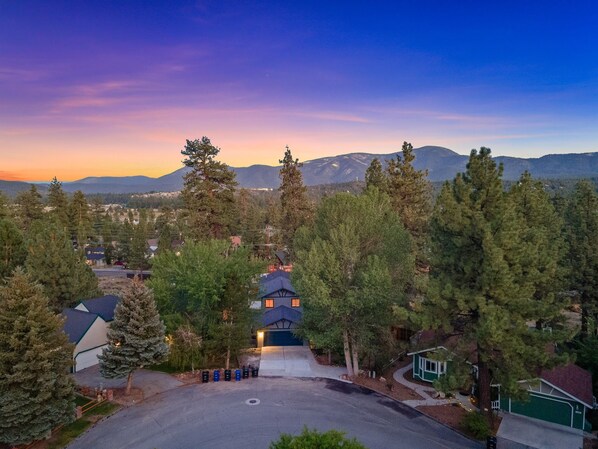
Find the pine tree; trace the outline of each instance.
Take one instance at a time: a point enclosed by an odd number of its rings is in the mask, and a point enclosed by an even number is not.
[[[79,300],[91,298],[99,293],[97,278],[90,268],[85,262],[83,254],[74,250],[72,243],[61,226],[53,222],[39,221],[32,230],[32,236],[27,245],[27,257],[25,265],[28,273],[43,286],[44,292],[49,299],[51,307],[58,312],[64,308],[74,306]]]
[[[70,228],[71,236],[76,243],[78,249],[83,250],[89,238],[93,234],[92,229],[90,211],[89,205],[85,196],[80,190],[79,190],[74,193],[69,206]]]
[[[596,320],[598,315],[598,195],[593,185],[588,181],[583,180],[577,184],[567,210],[567,237],[569,244],[569,251],[568,260],[571,276],[570,280],[572,286],[580,295],[582,310],[582,326],[581,333],[582,339],[590,334],[589,323],[590,319]]]
[[[47,300],[42,293],[42,289],[31,280],[21,269],[17,269],[6,285],[0,287],[0,376],[0,442],[12,445],[27,444],[35,440],[48,436],[52,429],[61,424],[71,421],[74,417],[74,384],[68,373],[72,360],[73,349],[62,329],[63,322],[60,317],[49,310]]]
[[[378,158],[374,158],[369,166],[366,170],[365,175],[366,188],[368,189],[374,187],[378,189],[383,192],[387,191],[387,187],[388,180],[381,163]]]
[[[160,363],[166,359],[168,354],[168,346],[165,341],[165,327],[158,313],[152,292],[136,277],[125,292],[115,311],[114,320],[110,325],[108,332],[108,346],[99,357],[101,374],[106,378],[118,378],[127,377],[126,395],[130,394],[134,372],[140,368]]]
[[[293,254],[293,241],[296,231],[302,226],[310,222],[312,218],[312,206],[307,197],[307,190],[303,182],[303,177],[300,169],[302,165],[298,160],[293,158],[290,148],[287,146],[285,151],[284,158],[279,161],[282,165],[279,175],[281,180],[281,184],[279,188],[281,195],[280,199],[281,203],[281,218],[280,225],[282,233],[282,242],[286,247],[289,253]]]
[[[116,253],[117,259],[125,263],[129,263],[131,256],[131,249],[132,241],[134,230],[133,226],[129,220],[125,218],[125,221],[119,226],[117,244]]]
[[[133,235],[131,241],[129,264],[129,268],[137,270],[146,270],[149,266],[148,256],[149,248],[147,240],[147,228],[148,224],[145,217],[140,217],[139,223],[133,227]]]
[[[32,184],[29,190],[19,193],[15,201],[18,205],[18,213],[22,226],[24,230],[29,230],[33,222],[42,218],[43,214],[43,207],[41,201],[42,196],[38,191],[36,186]]]
[[[428,328],[442,329],[451,334],[460,336],[462,349],[471,351],[471,346],[476,347],[480,408],[492,419],[490,397],[491,383],[501,384],[501,394],[521,397],[518,381],[536,377],[538,371],[559,361],[545,350],[547,344],[563,337],[560,333],[543,332],[528,327],[528,322],[543,319],[548,321],[553,318],[542,313],[538,317],[538,301],[535,297],[539,284],[535,284],[535,278],[527,273],[541,272],[541,265],[524,267],[523,264],[538,264],[542,258],[525,257],[524,251],[539,252],[540,238],[526,246],[525,238],[529,234],[526,221],[519,216],[510,197],[502,191],[502,166],[498,167],[492,159],[488,148],[481,148],[479,153],[473,149],[465,173],[457,175],[452,184],[445,183],[439,196],[431,224],[432,256],[430,287],[423,305]]]
[[[552,204],[550,198],[543,188],[542,182],[533,180],[530,173],[526,171],[521,176],[519,182],[513,185],[509,192],[509,196],[513,202],[516,212],[523,225],[522,245],[523,245],[521,265],[523,281],[532,283],[534,290],[533,296],[536,301],[536,324],[539,330],[554,323],[549,322],[556,317],[561,317],[560,312],[566,307],[566,300],[555,293],[561,291],[564,285],[566,245],[564,238],[564,222]]]
[[[9,206],[9,201],[2,191],[0,191],[0,219],[5,218],[6,218],[10,215]]]
[[[237,185],[234,172],[225,164],[215,159],[221,150],[210,143],[210,139],[204,136],[201,140],[187,140],[185,149],[180,152],[186,157],[182,162],[192,170],[184,176],[184,186],[182,194],[188,216],[188,225],[191,237],[197,240],[203,240],[211,238],[227,238],[229,234],[229,229],[233,222],[235,205],[234,198],[234,192]]]
[[[3,278],[8,277],[16,267],[24,264],[26,253],[26,248],[22,234],[13,222],[7,219],[0,218],[0,283],[2,283]]]
[[[394,208],[399,215],[404,225],[414,240],[417,259],[419,264],[427,265],[426,239],[428,232],[429,221],[432,210],[432,185],[427,179],[428,170],[418,171],[412,166],[415,157],[411,143],[404,142],[402,148],[402,157],[398,154],[396,159],[388,161],[387,167],[388,191]]]
[[[68,198],[62,187],[62,183],[58,181],[56,177],[54,177],[49,185],[48,194],[48,204],[52,209],[51,214],[56,217],[63,226],[69,226],[69,209]]]

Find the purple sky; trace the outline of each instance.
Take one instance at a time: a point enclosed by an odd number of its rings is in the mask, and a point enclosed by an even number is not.
[[[536,157],[549,153],[598,151],[598,7],[592,2],[501,2],[492,6],[486,2],[390,2],[386,6],[370,2],[250,2],[56,1],[0,0],[0,179],[48,180],[55,176],[64,181],[99,175],[163,175],[180,167],[184,140],[207,136],[222,149],[221,159],[235,167],[257,163],[276,164],[287,143],[301,160],[357,151],[391,153],[406,139],[416,146],[441,145],[466,155],[472,147],[489,146],[495,155]]]

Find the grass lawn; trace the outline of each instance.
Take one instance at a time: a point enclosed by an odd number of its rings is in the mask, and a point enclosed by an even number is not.
[[[85,397],[86,396],[76,395],[75,398],[75,402],[76,406],[83,406],[87,404],[91,401],[93,400],[93,399]]]
[[[115,412],[119,407],[119,405],[107,401],[90,410],[80,419],[65,426],[55,433],[48,442],[47,447],[49,449],[60,449],[65,447],[72,441],[80,435],[85,432],[86,429],[103,417],[108,416]],[[89,399],[77,396],[77,405],[79,405],[79,398],[85,399],[84,404],[89,402]]]
[[[176,368],[169,364],[169,362],[165,362],[160,364],[154,365],[147,367],[147,369],[155,371],[163,372],[169,374],[175,374],[180,373],[180,370],[176,369]]]

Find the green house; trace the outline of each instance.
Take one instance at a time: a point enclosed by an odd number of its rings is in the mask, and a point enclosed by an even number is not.
[[[592,394],[592,378],[589,372],[573,364],[569,364],[542,373],[539,379],[521,382],[521,386],[528,391],[528,401],[517,401],[507,396],[500,395],[500,409],[506,412],[525,416],[586,431],[591,431],[591,425],[586,419],[586,412],[595,407],[595,399]]]
[[[445,347],[441,346],[430,348],[408,353],[409,356],[413,356],[413,378],[428,382],[432,382],[441,376],[446,373],[448,365],[451,361],[444,361],[438,360],[438,353],[442,350],[447,351]]]

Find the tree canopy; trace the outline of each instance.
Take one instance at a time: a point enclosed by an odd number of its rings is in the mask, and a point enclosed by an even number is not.
[[[344,348],[346,365],[350,377],[359,372],[359,358],[379,349],[380,342],[391,340],[382,336],[389,334],[394,312],[398,310],[405,316],[407,307],[405,289],[413,273],[413,259],[411,251],[411,241],[398,216],[393,210],[387,195],[375,190],[362,195],[339,194],[324,200],[317,211],[314,224],[311,228],[302,228],[296,239],[297,258],[293,273],[293,282],[301,295],[304,310],[302,328],[304,335],[318,344],[325,343],[328,347],[333,342]]]
[[[74,399],[74,385],[68,371],[72,363],[73,347],[62,330],[63,320],[48,309],[48,300],[43,294],[41,287],[19,268],[4,286],[0,285],[0,374],[0,442],[12,445],[27,444],[35,440],[47,437],[54,427],[73,420],[75,408]]]
[[[187,211],[190,236],[196,240],[205,240],[211,238],[227,238],[229,234],[229,228],[233,222],[235,209],[234,192],[237,185],[234,172],[225,164],[215,159],[221,150],[212,144],[209,138],[204,136],[201,140],[187,140],[185,148],[180,153],[186,157],[182,162],[192,170],[184,175],[184,186],[182,195]]]

